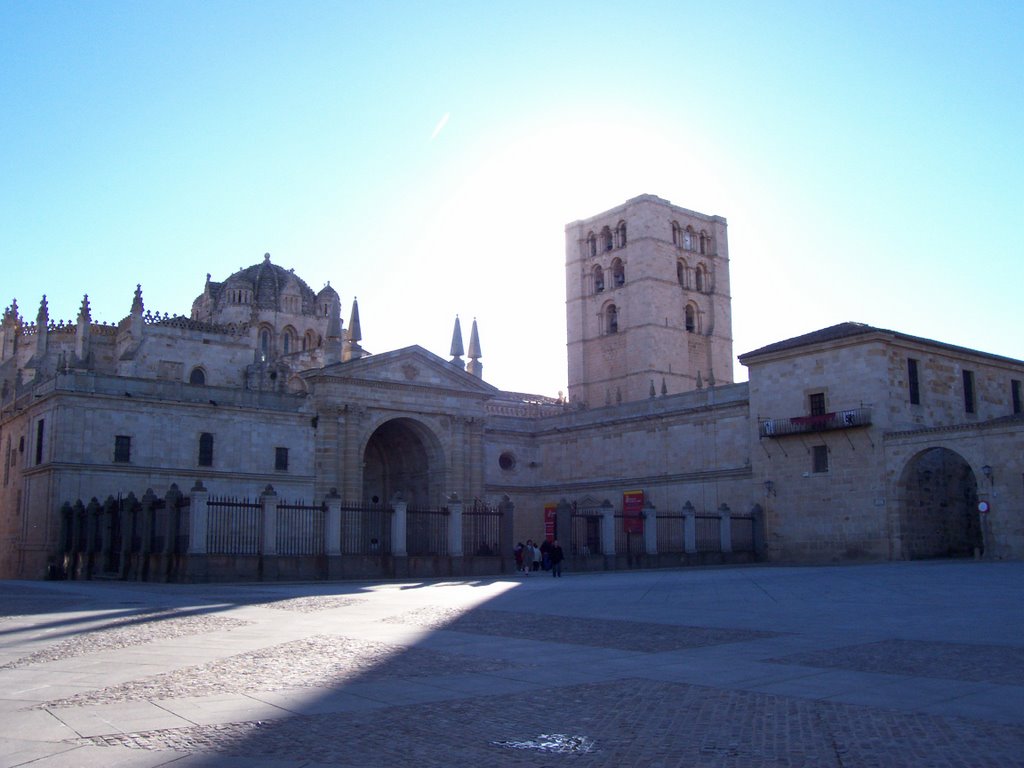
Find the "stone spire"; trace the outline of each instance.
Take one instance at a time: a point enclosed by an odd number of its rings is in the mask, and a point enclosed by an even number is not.
[[[141,340],[144,328],[144,319],[143,321],[144,306],[142,296],[141,284],[137,284],[130,312],[130,334],[137,342]]]
[[[465,369],[465,365],[461,358],[464,352],[461,327],[459,318],[457,314],[454,326],[450,353],[452,356],[451,364],[461,369]]]
[[[478,360],[482,356],[478,331],[477,321],[474,317],[471,332],[468,355],[471,361],[467,364],[467,371],[478,378],[482,378],[482,365]]]
[[[5,309],[0,327],[0,361],[13,356],[17,348],[17,344],[20,321],[16,299],[14,299],[9,307]]]
[[[47,349],[49,316],[48,315],[48,306],[46,296],[43,294],[37,315],[36,324],[36,356],[41,359]]]
[[[342,361],[348,361],[354,359],[358,359],[363,356],[363,351],[359,344],[361,340],[361,330],[357,298],[354,297],[352,307],[348,328],[344,335],[344,340],[342,357]]]
[[[85,361],[89,354],[90,343],[91,311],[87,293],[83,298],[77,320],[77,328],[75,342],[75,355],[79,361]]]
[[[340,299],[332,290],[327,308],[328,316],[325,344],[325,356],[324,363],[329,365],[343,360],[345,347],[341,317]]]

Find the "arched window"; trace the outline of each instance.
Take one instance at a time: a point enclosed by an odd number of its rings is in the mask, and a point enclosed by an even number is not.
[[[625,281],[625,272],[623,262],[617,258],[613,260],[612,265],[613,283],[616,288],[624,286]]]
[[[603,250],[608,251],[612,251],[614,244],[612,233],[609,227],[605,226],[602,230],[601,236],[603,245]]]
[[[681,231],[680,226],[677,221],[671,221],[672,239],[672,243],[678,247],[681,243]]]
[[[316,348],[316,333],[312,330],[308,330],[305,335],[303,341],[303,351],[311,351]]]
[[[695,270],[695,289],[699,292],[704,291],[705,281],[704,265],[698,265]]]
[[[271,333],[269,329],[264,328],[259,331],[259,349],[262,361],[266,361],[270,357],[271,349]]]
[[[681,259],[677,261],[677,268],[676,270],[678,283],[685,288],[688,287],[688,267],[685,261]]]
[[[204,369],[197,367],[192,369],[189,376],[189,384],[196,385],[205,385],[206,382]]]
[[[705,231],[701,230],[699,237],[699,252],[703,255],[707,253],[708,249],[709,239]]]
[[[600,265],[595,265],[593,272],[594,293],[602,293],[605,287],[603,270]]]
[[[618,312],[617,307],[613,304],[609,304],[605,313],[605,329],[607,334],[615,334],[618,330]]]
[[[593,232],[590,232],[587,238],[589,256],[593,257],[597,255],[597,242],[596,237]]]
[[[625,247],[627,241],[626,224],[624,221],[620,221],[617,228],[618,240],[618,247],[620,248]]]
[[[288,326],[284,330],[282,334],[282,349],[284,354],[288,354],[296,350],[296,332],[292,327]]]
[[[685,320],[685,330],[689,332],[694,332],[696,329],[696,318],[693,306],[688,304],[685,308],[684,312]]]
[[[683,244],[684,250],[690,251],[694,250],[695,233],[691,226],[687,226],[685,231],[683,234]]]

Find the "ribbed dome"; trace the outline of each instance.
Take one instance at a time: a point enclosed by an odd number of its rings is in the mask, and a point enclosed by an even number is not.
[[[312,310],[316,296],[310,287],[292,271],[271,263],[269,254],[265,254],[262,262],[235,272],[220,285],[224,288],[246,287],[251,290],[253,303],[259,309],[282,309],[281,294],[289,284],[294,284],[301,296],[303,308],[308,307]]]

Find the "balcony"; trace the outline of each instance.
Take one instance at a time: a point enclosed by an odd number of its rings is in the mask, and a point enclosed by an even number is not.
[[[871,408],[859,407],[820,414],[820,415],[765,419],[759,420],[759,437],[776,438],[791,435],[804,434],[871,426]]]

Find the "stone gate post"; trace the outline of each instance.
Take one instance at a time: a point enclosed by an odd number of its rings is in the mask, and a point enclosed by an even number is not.
[[[726,503],[722,503],[719,508],[718,512],[720,519],[720,547],[723,554],[732,552],[732,543],[731,530],[732,524],[731,511],[729,507]]]
[[[645,553],[648,555],[658,555],[657,536],[657,520],[656,509],[653,504],[646,502],[642,510],[642,514],[644,522],[644,530]]]
[[[448,499],[448,555],[450,566],[450,571],[453,576],[460,576],[464,574],[463,543],[463,504],[458,494],[453,492]]]
[[[401,578],[407,577],[409,570],[407,546],[407,503],[396,496],[392,502],[393,513],[392,520],[392,538],[391,542],[395,576]]]
[[[277,517],[278,497],[271,484],[267,484],[260,497],[262,512],[262,539],[259,550],[260,554],[259,571],[261,579],[276,580],[278,576],[277,549]]]
[[[692,503],[688,500],[684,505],[683,509],[684,523],[684,551],[688,554],[697,554],[696,531],[696,512]]]
[[[612,557],[616,554],[615,541],[615,509],[609,500],[605,499],[601,505],[601,544],[602,554],[606,557]]]
[[[197,480],[190,492],[189,537],[186,567],[186,578],[192,581],[205,581],[208,577],[208,541],[209,509],[208,504],[209,494],[203,485],[201,480]]]

